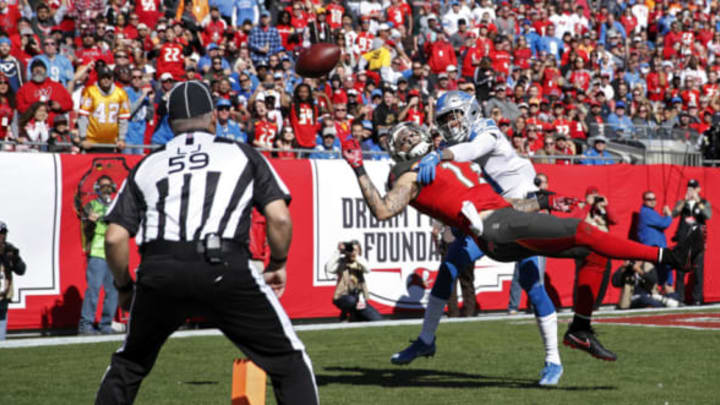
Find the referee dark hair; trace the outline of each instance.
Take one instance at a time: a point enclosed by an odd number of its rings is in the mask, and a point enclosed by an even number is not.
[[[318,404],[317,389],[310,359],[277,298],[284,292],[286,278],[285,265],[292,235],[292,223],[287,206],[290,199],[288,190],[266,160],[250,146],[215,136],[215,114],[209,90],[200,81],[188,81],[173,87],[168,98],[169,122],[176,136],[162,148],[149,154],[132,170],[107,213],[106,256],[119,292],[119,304],[130,311],[128,331],[124,344],[112,357],[97,394],[96,404],[132,404],[143,378],[149,373],[165,340],[190,316],[203,316],[214,324],[254,362],[270,375],[278,404]],[[254,205],[267,217],[267,237],[271,252],[270,263],[261,277],[248,267],[250,257],[248,247],[250,215]],[[137,283],[133,282],[128,271],[129,238],[134,236],[139,246],[142,260],[137,272]]]

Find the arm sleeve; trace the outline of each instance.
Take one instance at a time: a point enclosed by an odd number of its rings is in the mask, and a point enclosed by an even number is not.
[[[132,238],[135,236],[142,220],[142,212],[145,212],[145,205],[144,200],[135,180],[136,169],[135,168],[124,182],[118,194],[104,217],[104,221],[108,223],[115,223],[121,226],[127,230]]]
[[[475,160],[489,153],[495,147],[497,140],[497,134],[489,130],[487,134],[479,134],[470,142],[461,143],[447,148],[452,152],[455,161],[462,162],[466,162]]]
[[[84,115],[79,114],[77,119],[78,135],[81,139],[85,139],[87,135],[88,121],[88,117]]]
[[[656,212],[653,211],[646,216],[647,222],[649,226],[663,230],[669,227],[672,222],[672,216],[662,216]]]
[[[712,215],[712,210],[710,202],[706,200],[703,200],[704,207],[702,211],[706,219],[710,219]]]
[[[124,141],[128,131],[128,119],[120,119],[118,125],[118,135],[117,140],[120,141]]]

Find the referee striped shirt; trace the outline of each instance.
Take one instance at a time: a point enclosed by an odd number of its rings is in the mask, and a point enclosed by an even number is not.
[[[224,238],[246,243],[248,239],[251,209],[254,205],[262,212],[266,205],[275,200],[282,199],[289,203],[290,197],[288,189],[265,158],[250,146],[204,132],[192,132],[176,136],[163,147],[151,153],[138,163],[123,184],[105,217],[106,222],[119,224],[128,230],[131,236],[135,236],[138,245],[157,240],[181,242],[203,240],[208,233],[215,233]]]

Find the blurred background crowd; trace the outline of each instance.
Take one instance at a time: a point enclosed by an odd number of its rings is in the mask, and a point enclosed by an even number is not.
[[[434,131],[433,110],[435,100],[446,91],[458,89],[476,95],[487,117],[494,119],[520,153],[543,163],[606,164],[634,160],[621,153],[628,148],[659,148],[697,154],[708,161],[720,158],[717,124],[720,120],[720,17],[718,1],[631,0],[525,1],[462,0],[434,1],[379,0],[0,0],[0,141],[4,150],[30,151],[147,153],[152,145],[161,145],[171,138],[163,98],[177,81],[204,79],[212,89],[218,113],[217,135],[248,142],[277,158],[337,158],[341,140],[356,136],[368,154],[381,160],[387,129],[399,121],[414,121]],[[343,52],[339,63],[328,76],[315,79],[298,77],[293,66],[300,50],[320,41],[337,44]]]

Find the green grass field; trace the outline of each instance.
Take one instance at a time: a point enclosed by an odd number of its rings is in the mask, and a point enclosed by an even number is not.
[[[509,317],[505,320],[441,324],[438,336],[438,352],[433,359],[422,358],[405,367],[390,365],[389,356],[402,348],[418,333],[419,326],[413,325],[304,332],[300,333],[314,364],[322,404],[420,405],[425,404],[718,404],[720,398],[720,332],[657,327],[653,328],[598,324],[601,342],[618,353],[619,361],[609,363],[594,359],[584,353],[561,346],[565,374],[556,388],[542,388],[535,385],[543,362],[541,343],[534,320]],[[119,347],[120,342],[111,342],[17,349],[0,349],[0,405],[41,404],[91,404],[112,352]],[[153,371],[143,383],[136,404],[229,404],[232,359],[241,355],[224,337],[193,337],[168,340]],[[566,328],[565,317],[559,325],[560,339]],[[268,384],[268,404],[275,403]]]

